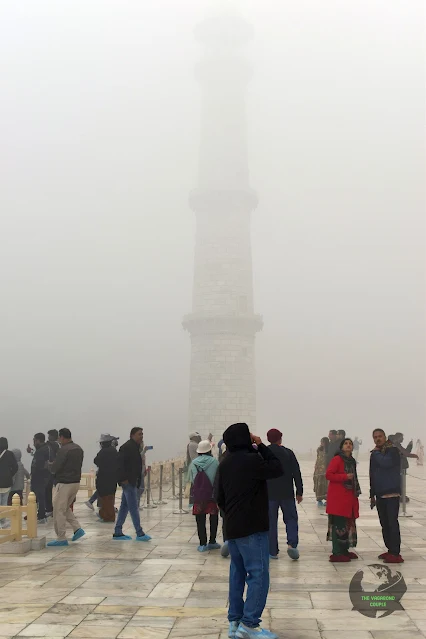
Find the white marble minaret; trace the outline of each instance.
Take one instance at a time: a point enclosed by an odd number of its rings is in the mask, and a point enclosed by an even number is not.
[[[197,37],[205,47],[205,54],[196,71],[202,90],[201,137],[197,188],[190,195],[190,205],[196,215],[196,239],[192,313],[185,317],[183,324],[191,335],[191,362],[189,416],[189,430],[199,430],[204,437],[211,430],[217,443],[228,424],[245,420],[254,430],[256,422],[255,335],[262,327],[262,317],[254,313],[250,224],[252,210],[256,208],[257,196],[250,187],[249,178],[246,129],[245,95],[251,72],[250,65],[238,53],[251,36],[251,27],[240,18],[233,16],[221,16],[204,21],[196,30]]]

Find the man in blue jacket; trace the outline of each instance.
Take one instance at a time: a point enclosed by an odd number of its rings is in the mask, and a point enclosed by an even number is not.
[[[401,469],[400,454],[398,450],[386,436],[385,432],[381,429],[374,429],[373,434],[375,448],[371,451],[370,464],[370,492],[371,508],[377,507],[383,538],[387,551],[379,555],[379,559],[383,559],[385,563],[400,563],[404,561],[400,554],[401,537],[398,518],[400,499],[400,475]]]

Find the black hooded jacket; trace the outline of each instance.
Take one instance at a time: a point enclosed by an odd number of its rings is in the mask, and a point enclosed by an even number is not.
[[[230,540],[249,536],[256,533],[269,531],[268,498],[267,480],[279,477],[283,474],[281,463],[275,456],[268,447],[262,444],[258,448],[258,453],[253,449],[248,426],[241,423],[230,426],[224,433],[224,439],[227,449],[227,456],[219,463],[216,500],[223,513],[227,539]]]
[[[6,488],[10,489],[13,484],[13,476],[17,473],[18,469],[18,465],[15,457],[13,453],[9,449],[0,450],[0,488]]]
[[[102,447],[94,459],[94,463],[98,468],[98,472],[96,478],[96,488],[100,497],[104,497],[115,494],[117,486],[118,462],[118,452],[114,446],[111,445],[106,447]]]

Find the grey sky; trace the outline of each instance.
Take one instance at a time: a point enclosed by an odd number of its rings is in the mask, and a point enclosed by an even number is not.
[[[91,456],[101,431],[117,431],[123,439],[132,425],[142,424],[158,458],[180,451],[186,438],[190,344],[180,322],[191,309],[195,219],[188,205],[188,192],[196,185],[199,133],[200,90],[193,69],[203,50],[193,38],[193,28],[209,9],[205,0],[38,0],[0,5],[0,32],[2,145],[0,207],[1,356],[0,429],[12,445],[24,448],[33,432],[67,424]],[[252,226],[256,310],[264,315],[264,328],[257,338],[258,429],[262,435],[270,426],[283,429],[287,444],[300,450],[313,447],[330,426],[369,438],[372,426],[404,431],[410,436],[425,436],[425,366],[424,29],[423,3],[418,0],[402,1],[241,0],[235,3],[255,28],[255,39],[245,50],[255,69],[247,97],[250,179],[260,198]]]

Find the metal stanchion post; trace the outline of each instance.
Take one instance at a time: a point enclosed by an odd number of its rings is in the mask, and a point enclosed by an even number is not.
[[[161,464],[160,467],[159,489],[159,498],[157,502],[157,505],[162,505],[167,504],[167,502],[163,500],[163,464]]]
[[[175,476],[175,464],[173,461],[171,464],[171,472],[172,492],[172,499],[175,500],[179,497],[176,496]]]
[[[151,495],[152,497],[151,490],[151,467],[149,466],[147,470],[147,486],[146,497],[147,499],[146,504],[146,508],[149,509],[157,508],[156,504],[152,503],[151,502]]]
[[[183,468],[179,468],[179,509],[175,511],[173,511],[173,514],[188,514],[188,511],[183,509]]]
[[[406,513],[406,469],[402,469],[401,476],[401,486],[402,508],[402,513],[399,515],[405,518],[410,518],[414,516]]]

